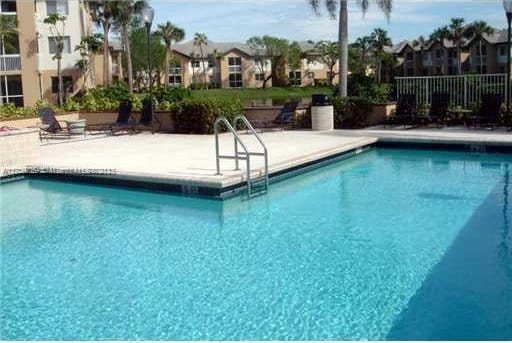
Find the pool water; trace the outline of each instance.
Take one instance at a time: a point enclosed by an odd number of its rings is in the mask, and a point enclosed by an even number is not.
[[[512,211],[510,177],[512,155],[380,148],[272,185],[268,194],[249,201],[237,198],[225,201],[181,197],[173,195],[34,179],[1,185],[1,297],[0,338],[24,340],[133,339],[289,340],[324,339],[512,339]]]

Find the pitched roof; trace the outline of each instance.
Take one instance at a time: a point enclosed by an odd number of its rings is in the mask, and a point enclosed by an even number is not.
[[[203,46],[203,53],[206,55],[211,55],[215,51],[221,54],[228,53],[228,52],[236,49],[246,54],[251,56],[257,53],[246,44],[234,42],[224,42],[220,43],[209,41],[207,45]],[[187,42],[179,44],[174,45],[173,50],[183,55],[191,57],[199,56],[201,52],[199,47],[194,45],[194,41],[187,41]]]

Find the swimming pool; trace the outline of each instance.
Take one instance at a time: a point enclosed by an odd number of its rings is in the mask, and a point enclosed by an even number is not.
[[[239,339],[512,339],[512,243],[509,171],[512,167],[512,155],[441,151],[376,148],[352,158],[273,184],[268,194],[248,201],[238,198],[221,201],[139,191],[33,179],[1,185],[1,339],[209,339],[216,340]]]

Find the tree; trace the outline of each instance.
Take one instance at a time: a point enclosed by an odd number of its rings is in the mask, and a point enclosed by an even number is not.
[[[169,79],[170,65],[172,58],[172,46],[173,42],[178,42],[182,41],[185,37],[185,31],[168,21],[164,24],[158,25],[156,33],[162,40],[164,43],[166,48],[165,65],[165,86],[169,86]]]
[[[446,51],[447,51],[445,43],[450,37],[450,31],[447,26],[443,26],[433,31],[429,38],[430,42],[439,42],[441,47],[441,51],[443,58],[441,65],[441,74],[445,75],[445,71]]]
[[[83,83],[85,88],[87,89],[88,80],[90,80],[92,84],[95,84],[95,60],[94,56],[101,51],[102,46],[103,42],[103,38],[102,34],[97,33],[82,38],[80,44],[75,47],[75,51],[78,51],[81,57],[81,58],[77,63],[77,65],[82,71],[84,79]]]
[[[412,42],[412,46],[415,47],[419,47],[421,51],[422,50],[424,49],[428,42],[425,38],[425,37],[421,35],[416,40],[415,38]]]
[[[371,36],[364,36],[358,38],[352,46],[358,50],[359,50],[360,57],[362,61],[363,62],[359,65],[360,69],[359,69],[361,74],[366,74],[367,69],[369,64],[369,53],[371,48],[372,38]],[[353,69],[351,70],[355,70],[357,69]],[[350,58],[349,61],[350,63]]]
[[[194,46],[195,46],[199,47],[202,64],[203,72],[203,78],[206,89],[208,89],[207,75],[206,71],[205,62],[205,58],[204,51],[203,47],[208,45],[208,39],[206,35],[202,33],[196,33],[194,39]]]
[[[450,32],[449,39],[452,40],[456,47],[457,55],[457,64],[458,74],[462,74],[461,52],[464,39],[468,38],[468,27],[464,25],[465,21],[464,18],[452,18],[449,26]]]
[[[56,49],[53,59],[57,60],[58,89],[58,102],[59,106],[62,106],[64,102],[63,99],[64,95],[63,78],[62,74],[61,65],[62,56],[64,48],[65,32],[65,27],[66,17],[60,14],[56,13],[52,14],[45,18],[43,22],[48,25],[55,45]]]
[[[120,5],[124,0],[98,0],[96,1],[89,1],[89,12],[95,24],[103,29],[103,38],[104,36],[103,45],[103,85],[106,87],[110,85],[111,73],[109,61],[110,52],[109,49],[109,35],[113,22],[119,17]]]
[[[384,50],[385,47],[392,45],[391,39],[388,36],[386,31],[380,28],[376,28],[371,35],[371,45],[376,61],[377,70],[376,71],[377,81],[380,83],[382,79],[382,62],[385,57],[386,53]]]
[[[339,59],[339,48],[337,42],[324,41],[320,41],[315,43],[312,51],[308,54],[309,58],[314,61],[318,61],[326,65],[329,71],[328,83],[331,86],[333,83],[334,78],[339,74],[335,70],[336,64]]]
[[[338,10],[339,24],[339,29],[338,31],[339,37],[338,41],[339,45],[339,53],[340,57],[339,64],[339,73],[340,77],[339,88],[339,96],[347,97],[348,60],[348,0],[307,0],[316,12],[319,13],[319,9],[322,2],[324,3],[332,19],[336,18],[336,13]],[[389,17],[392,9],[392,0],[375,0],[379,8],[385,13],[386,17]],[[368,9],[370,0],[359,0],[357,3],[364,14]]]
[[[469,26],[468,31],[468,35],[479,42],[479,47],[480,65],[479,63],[480,70],[480,74],[483,74],[483,61],[482,54],[483,56],[482,45],[482,41],[486,35],[490,35],[494,33],[494,29],[490,26],[484,21],[475,21]]]
[[[128,78],[129,93],[133,93],[133,69],[131,52],[130,41],[130,33],[129,35],[130,24],[134,16],[140,13],[143,8],[148,5],[146,0],[124,0],[118,2],[117,6],[114,10],[114,24],[119,28],[124,46]]]
[[[8,49],[14,49],[12,39],[16,39],[18,34],[17,23],[16,16],[6,15],[0,15],[0,54],[4,54],[4,51]],[[3,104],[2,90],[0,86],[0,105]]]
[[[262,88],[266,88],[266,85],[271,78],[274,86],[283,86],[287,85],[286,67],[290,45],[288,40],[269,36],[263,36],[261,37],[253,37],[248,40],[247,43],[251,48],[257,59],[257,68],[260,69],[261,73],[265,75]],[[270,61],[271,70],[269,75],[267,76],[268,61]]]
[[[135,82],[140,90],[142,84],[149,87],[148,78],[149,73],[159,75],[161,68],[164,64],[165,56],[165,48],[160,37],[154,33],[150,35],[151,57],[151,63],[153,70],[149,71],[147,63],[148,53],[147,48],[141,49],[140,47],[146,47],[147,43],[147,32],[145,27],[137,27],[135,24],[130,31],[131,51]],[[161,77],[153,77],[153,83],[157,82]]]

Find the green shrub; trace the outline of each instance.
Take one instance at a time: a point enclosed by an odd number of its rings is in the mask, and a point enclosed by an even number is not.
[[[390,101],[391,87],[389,84],[379,84],[373,77],[359,74],[353,74],[349,76],[348,83],[348,87],[347,91],[349,97],[355,97],[368,99],[367,100],[372,103],[384,103]]]
[[[162,102],[172,103],[186,99],[191,97],[191,91],[183,88],[169,87],[162,86],[164,87],[159,87],[154,91],[154,95],[156,99],[159,104]]]
[[[360,128],[368,126],[368,117],[372,108],[372,102],[365,98],[357,97],[349,97],[347,98],[335,97],[331,99],[334,107],[334,125],[336,129],[347,128]]]
[[[37,109],[30,107],[17,107],[11,103],[8,103],[0,105],[0,120],[15,119],[28,118],[37,116]]]
[[[213,134],[213,124],[217,117],[224,116],[231,120],[238,115],[243,114],[243,106],[240,100],[218,99],[211,98],[203,99],[193,99],[186,99],[173,105],[171,111],[175,117],[175,127],[177,133],[209,134]]]
[[[65,102],[63,106],[63,110],[69,112],[75,112],[79,111],[81,107],[80,103],[73,98],[68,98]]]
[[[123,83],[118,83],[113,86],[105,88],[103,87],[99,87],[88,90],[86,94],[82,97],[80,107],[89,112],[108,111],[117,111],[120,101],[124,101],[130,99],[133,101],[133,97],[129,93],[128,87]]]

